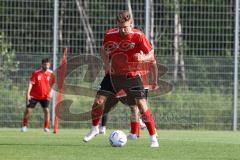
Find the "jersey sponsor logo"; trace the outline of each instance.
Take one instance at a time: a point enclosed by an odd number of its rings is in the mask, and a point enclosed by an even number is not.
[[[134,43],[130,41],[121,41],[119,44],[119,49],[125,51],[127,51],[134,48],[135,47],[135,43]]]
[[[117,50],[118,49],[121,51],[127,51],[133,49],[135,47],[135,43],[128,40],[123,40],[125,41],[120,41],[119,43],[112,41],[107,42],[104,46],[105,51],[113,53],[111,52],[113,52]]]
[[[110,41],[108,42],[104,45],[104,47],[105,51],[109,52],[113,52],[118,48],[118,44],[116,42]]]

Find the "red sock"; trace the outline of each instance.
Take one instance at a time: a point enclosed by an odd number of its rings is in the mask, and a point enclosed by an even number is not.
[[[28,118],[23,118],[22,125],[24,126],[28,126]]]
[[[49,128],[49,121],[47,120],[45,120],[44,124],[44,128]]]
[[[131,133],[134,134],[138,135],[139,131],[140,126],[139,128],[140,125],[139,122],[132,122],[131,120]]]
[[[93,105],[92,108],[91,117],[92,115],[92,124],[93,126],[97,126],[98,125],[103,112],[103,108],[96,105]]]
[[[155,128],[155,124],[154,119],[151,113],[151,111],[149,108],[146,112],[142,113],[142,118],[144,123],[145,123],[150,135],[152,136],[153,135],[156,133]]]

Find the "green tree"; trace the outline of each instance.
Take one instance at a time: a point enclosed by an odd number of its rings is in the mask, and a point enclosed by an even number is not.
[[[0,81],[4,81],[9,80],[9,77],[12,73],[17,71],[18,69],[18,65],[19,63],[14,59],[16,59],[15,52],[10,43],[4,38],[4,35],[1,31],[0,34]]]

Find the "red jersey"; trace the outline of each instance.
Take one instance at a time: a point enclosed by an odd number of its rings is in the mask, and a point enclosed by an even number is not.
[[[137,53],[143,52],[145,54],[149,54],[149,53],[152,49],[151,45],[145,36],[140,30],[136,29],[132,29],[132,32],[127,35],[123,36],[120,35],[119,30],[118,28],[114,28],[109,30],[108,30],[105,35],[103,43],[103,47],[107,54],[109,54],[110,59],[113,71],[112,75],[113,74],[126,75],[132,76],[141,75],[145,75],[148,71],[145,66],[146,66],[146,63],[143,63],[136,60],[135,55]]]
[[[30,81],[31,85],[32,83],[32,88],[30,92],[30,96],[36,99],[42,100],[46,100],[49,97],[52,85],[55,83],[55,76],[52,71],[48,69],[48,70],[44,72],[42,69],[37,69],[39,70],[34,71],[31,76]]]

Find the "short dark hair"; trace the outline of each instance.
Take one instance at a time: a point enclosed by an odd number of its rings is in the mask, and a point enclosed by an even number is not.
[[[50,63],[50,59],[49,58],[45,58],[43,59],[42,60],[42,64],[46,63]]]
[[[122,10],[124,11],[120,11],[117,15],[117,21],[121,23],[123,23],[129,21],[131,19],[131,15],[129,11],[127,10]]]

